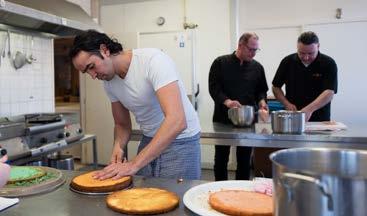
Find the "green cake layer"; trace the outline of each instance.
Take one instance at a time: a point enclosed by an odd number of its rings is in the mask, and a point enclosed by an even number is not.
[[[9,183],[9,181],[6,186],[9,187],[25,187],[37,185],[43,182],[48,181],[48,180],[57,178],[57,175],[55,173],[47,172],[46,175],[40,177],[35,179],[23,181],[18,181],[13,183]]]
[[[9,184],[21,181],[27,181],[41,177],[45,175],[46,173],[43,169],[35,167],[19,166],[12,166],[11,169],[10,173],[10,177],[8,181]]]

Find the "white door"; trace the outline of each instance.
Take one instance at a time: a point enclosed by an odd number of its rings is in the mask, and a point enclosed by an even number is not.
[[[195,43],[195,35],[193,30],[189,30],[185,31],[178,31],[156,32],[138,32],[138,38],[137,42],[139,48],[158,48],[160,49],[172,58],[176,65],[180,74],[180,76],[183,81],[185,87],[186,93],[190,98],[193,103],[195,102],[195,93],[197,90],[197,84],[195,73],[195,64],[194,60],[195,54],[194,49]]]

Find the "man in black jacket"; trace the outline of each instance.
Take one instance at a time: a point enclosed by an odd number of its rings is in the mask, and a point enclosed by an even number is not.
[[[228,117],[227,112],[229,108],[238,107],[242,105],[249,105],[257,107],[264,115],[259,118],[267,119],[268,109],[265,99],[268,88],[263,67],[260,63],[253,59],[259,49],[258,36],[254,33],[244,33],[239,40],[237,50],[231,54],[222,56],[215,59],[210,69],[209,78],[209,92],[215,103],[213,121],[227,124],[231,123]],[[228,179],[227,166],[230,150],[230,146],[225,146],[217,145],[215,148],[214,172],[216,181]],[[237,147],[236,151],[237,157],[237,162],[236,179],[242,179],[247,180],[250,176],[250,164],[252,147]]]

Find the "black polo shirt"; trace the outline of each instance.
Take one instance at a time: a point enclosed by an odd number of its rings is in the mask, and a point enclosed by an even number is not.
[[[209,78],[209,92],[215,103],[213,119],[213,122],[230,123],[227,112],[228,112],[228,108],[223,103],[226,99],[237,100],[243,105],[251,105],[256,107],[258,103],[261,99],[266,99],[268,89],[263,66],[255,60],[248,62],[243,61],[242,66],[234,51],[233,54],[221,56],[215,59],[210,69]]]
[[[315,60],[307,67],[302,62],[296,53],[289,55],[282,60],[272,82],[273,86],[281,88],[285,83],[286,98],[297,107],[298,111],[299,110],[306,106],[316,99],[324,90],[334,90],[334,93],[337,93],[337,66],[334,60],[330,57],[319,52]],[[330,102],[323,107],[313,113],[309,121],[330,121]]]

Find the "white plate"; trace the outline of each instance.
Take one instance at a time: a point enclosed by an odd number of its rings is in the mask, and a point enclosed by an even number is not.
[[[184,194],[183,199],[185,206],[195,213],[204,216],[223,216],[225,215],[211,208],[208,202],[210,192],[214,192],[219,191],[223,189],[233,189],[240,190],[253,191],[255,181],[234,180],[232,181],[220,181],[207,183],[196,186],[190,189]]]

